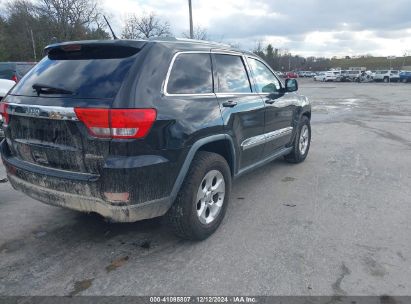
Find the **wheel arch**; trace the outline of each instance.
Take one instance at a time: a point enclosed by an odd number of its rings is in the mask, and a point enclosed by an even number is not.
[[[219,154],[226,159],[231,171],[232,176],[234,176],[236,169],[236,154],[235,149],[234,142],[230,135],[226,134],[217,134],[219,135],[214,135],[200,139],[193,144],[189,150],[175,182],[172,190],[171,197],[171,203],[173,203],[181,187],[196,153],[199,151],[206,151],[215,153]]]
[[[303,111],[301,116],[306,116],[310,121],[311,119],[311,111],[306,110],[304,111]]]

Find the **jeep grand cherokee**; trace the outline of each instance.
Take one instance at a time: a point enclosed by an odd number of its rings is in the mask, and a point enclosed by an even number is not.
[[[199,240],[204,239],[215,231],[223,219],[229,199],[232,179],[282,156],[289,162],[300,163],[306,158],[310,145],[310,104],[306,98],[295,93],[298,88],[296,79],[286,79],[284,85],[264,61],[254,54],[233,49],[224,45],[191,41],[137,41],[115,40],[71,42],[47,46],[45,58],[19,82],[1,104],[0,112],[3,116],[6,139],[1,144],[2,158],[12,187],[44,203],[86,212],[96,212],[114,221],[129,222],[163,216],[177,235],[184,238]]]

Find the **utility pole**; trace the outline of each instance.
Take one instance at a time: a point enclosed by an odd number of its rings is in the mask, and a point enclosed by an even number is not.
[[[31,39],[33,51],[34,59],[34,61],[37,61],[36,51],[36,47],[35,44],[34,37],[32,29],[30,29]]]
[[[189,13],[190,29],[190,39],[193,39],[194,37],[193,30],[193,26],[192,9],[192,5],[191,0],[188,0],[189,8]]]

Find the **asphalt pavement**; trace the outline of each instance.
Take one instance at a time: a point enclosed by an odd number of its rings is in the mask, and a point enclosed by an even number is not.
[[[303,79],[300,83],[300,92],[311,99],[313,106],[312,124],[313,138],[308,158],[301,165],[291,165],[280,159],[234,181],[232,197],[224,222],[218,231],[206,241],[195,243],[176,239],[158,219],[130,224],[115,224],[106,222],[98,216],[85,214],[45,205],[13,190],[8,182],[0,181],[0,295],[314,295],[411,295],[411,84],[353,83],[319,83]],[[0,165],[0,180],[5,177],[4,167]]]

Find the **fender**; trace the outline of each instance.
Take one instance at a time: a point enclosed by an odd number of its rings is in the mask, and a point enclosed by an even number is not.
[[[233,157],[232,161],[233,171],[236,172],[236,157],[233,139],[232,139],[230,135],[226,134],[217,134],[219,135],[214,135],[200,139],[193,144],[190,149],[181,168],[173,187],[170,197],[170,206],[174,202],[181,187],[196,153],[204,145],[213,142],[221,140],[229,140],[230,144],[231,152]]]
[[[286,146],[289,147],[294,141],[297,134],[298,128],[299,123],[303,115],[309,114],[310,121],[311,119],[311,104],[309,100],[305,97],[301,96],[302,98],[299,103],[298,105],[298,109],[295,114],[293,120],[293,126],[294,128],[290,143],[290,144]]]

